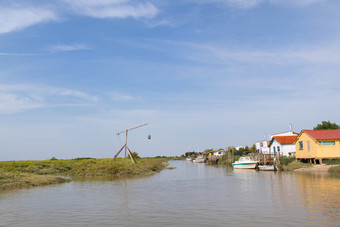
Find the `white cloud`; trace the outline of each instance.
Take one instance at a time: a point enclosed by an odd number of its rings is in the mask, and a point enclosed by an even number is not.
[[[31,7],[29,8],[0,8],[0,33],[7,33],[23,29],[27,27],[32,26],[36,24],[45,22],[57,19],[57,15],[52,11],[48,9]]]
[[[266,0],[221,0],[224,2],[228,4],[229,5],[238,7],[243,8],[250,8],[262,3],[263,2]]]
[[[214,1],[208,0],[201,0],[201,2],[206,3],[212,3],[212,2],[216,3],[216,2],[228,5],[228,6],[246,9],[252,8],[264,3],[277,4],[287,5],[296,6],[305,6],[320,2],[326,1],[328,0],[212,0]]]
[[[73,51],[84,50],[88,50],[92,49],[87,45],[85,44],[81,44],[75,43],[77,44],[69,44],[71,45],[61,44],[55,45],[50,48],[51,51],[56,52],[60,52]]]
[[[0,52],[0,56],[37,56],[42,54],[27,53],[12,53],[4,52]]]
[[[270,3],[277,4],[286,4],[300,6],[305,6],[310,5],[315,3],[327,1],[328,0],[269,0]]]
[[[0,114],[7,114],[25,111],[26,110],[40,108],[58,107],[67,106],[85,106],[91,103],[98,101],[98,97],[93,95],[88,94],[77,90],[59,88],[43,85],[34,85],[19,84],[15,85],[0,85]],[[60,97],[67,97],[66,101]]]
[[[82,0],[78,1],[68,0],[64,0],[73,10],[79,14],[101,19],[106,18],[125,18],[129,17],[138,18],[152,18],[158,14],[158,9],[152,4],[148,2],[136,4],[130,3],[130,0]]]
[[[158,48],[170,48],[167,46],[175,46],[180,47],[183,52],[183,57],[187,58],[188,57],[198,61],[209,63],[227,63],[231,61],[253,63],[262,63],[286,65],[287,64],[292,64],[315,63],[320,64],[324,63],[331,64],[340,62],[340,55],[338,54],[340,50],[340,43],[333,43],[325,45],[305,46],[286,46],[280,49],[271,50],[267,48],[267,50],[251,48],[220,45],[218,44],[204,44],[185,42],[179,42],[164,40],[159,42]]]
[[[1,102],[0,109],[0,114],[8,114],[25,111],[26,110],[39,108],[43,105],[39,99],[33,97],[17,95],[17,94],[4,93],[0,93],[0,104]]]

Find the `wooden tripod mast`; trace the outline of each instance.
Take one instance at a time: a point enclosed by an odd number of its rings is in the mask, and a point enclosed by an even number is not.
[[[132,153],[128,146],[127,147],[128,131],[129,131],[142,127],[148,125],[147,123],[140,125],[117,133],[118,134],[115,134],[119,136],[120,134],[125,132],[126,136],[125,141],[125,143],[120,149],[114,157],[110,162],[114,161],[116,159],[123,149],[125,149],[125,155],[124,157],[126,162],[126,160],[127,152],[133,163],[137,162],[133,159]]]

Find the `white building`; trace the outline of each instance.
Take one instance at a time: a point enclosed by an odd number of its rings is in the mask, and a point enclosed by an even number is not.
[[[272,139],[274,138],[272,137],[283,136],[292,136],[300,134],[295,132],[291,131],[289,131],[278,133],[271,135],[269,135],[270,140],[269,141],[265,140],[267,139],[255,142],[256,148],[256,152],[259,153],[268,154],[273,153],[273,151],[269,149],[271,148],[269,147]],[[277,148],[274,149],[277,150]],[[266,136],[265,137],[266,139]]]
[[[295,156],[296,153],[295,144],[293,144],[293,143],[297,137],[297,135],[289,135],[287,136],[273,136],[271,140],[269,145],[270,153],[273,154],[280,153],[284,156],[289,156],[287,157]]]
[[[255,144],[256,148],[256,152],[258,153],[269,154],[269,145],[270,141],[263,140],[261,141],[257,141]]]

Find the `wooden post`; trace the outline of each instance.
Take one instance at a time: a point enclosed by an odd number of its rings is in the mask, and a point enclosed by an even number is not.
[[[131,159],[133,163],[135,163],[135,159],[134,161],[131,150],[127,147],[128,133],[129,130],[133,130],[144,126],[149,125],[146,123],[142,125],[141,125],[128,129],[125,130],[117,133],[118,134],[115,134],[119,136],[120,134],[125,132],[126,136],[125,140],[125,144],[122,146],[118,152],[110,162],[110,163],[117,158],[120,153],[123,149],[125,149],[125,153],[124,158],[126,163],[127,152],[128,154]]]
[[[126,146],[126,147],[128,151],[128,153],[133,163],[137,163],[136,162],[133,157],[131,150]]]
[[[116,155],[114,157],[110,162],[110,163],[115,160],[123,149],[126,145],[123,145]]]
[[[128,130],[126,130],[126,134],[125,147],[125,157],[124,155],[125,159],[125,163],[126,162],[127,148],[127,140],[128,134]]]

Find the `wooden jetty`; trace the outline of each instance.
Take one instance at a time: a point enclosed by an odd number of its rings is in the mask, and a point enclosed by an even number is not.
[[[270,166],[271,165],[275,165],[276,170],[280,170],[281,167],[280,158],[282,155],[281,153],[269,154],[255,153],[251,153],[247,155],[251,157],[254,159],[254,160],[259,162],[259,165],[266,165]]]

